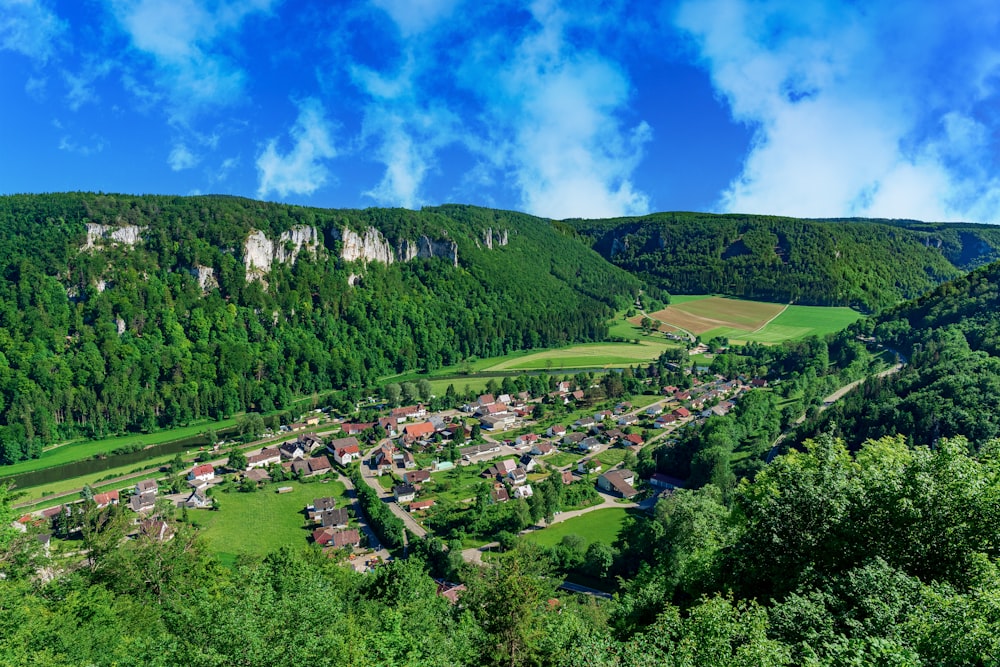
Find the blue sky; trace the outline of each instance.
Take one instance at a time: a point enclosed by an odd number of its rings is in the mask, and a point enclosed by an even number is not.
[[[819,217],[856,216],[1000,222],[1000,5],[994,2],[825,2],[724,0],[491,3],[480,0],[371,0],[366,2],[297,0],[0,0],[0,193],[76,190],[174,194],[224,193],[320,207],[402,206],[410,208],[456,202],[519,210],[554,218],[634,215],[663,210],[729,211]]]

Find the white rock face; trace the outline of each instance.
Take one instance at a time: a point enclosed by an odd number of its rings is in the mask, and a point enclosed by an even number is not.
[[[219,287],[218,282],[214,275],[214,268],[200,265],[190,269],[190,274],[196,278],[201,289],[205,294],[210,291]]]
[[[248,237],[244,245],[244,262],[247,281],[258,278],[270,271],[272,260],[274,256],[274,245],[262,231],[253,231]]]
[[[313,226],[296,226],[280,235],[276,243],[272,241],[261,231],[255,230],[249,235],[244,245],[244,262],[247,280],[260,279],[270,271],[273,263],[293,263],[302,251],[309,252],[315,256],[319,249],[319,234]]]
[[[508,230],[504,229],[495,231],[491,228],[487,228],[483,233],[483,242],[486,247],[491,250],[494,249],[494,245],[499,247],[508,245]]]
[[[395,254],[391,245],[379,231],[370,226],[362,236],[346,227],[342,229],[332,229],[330,233],[333,239],[342,241],[341,258],[347,261],[376,261],[391,265],[395,259]]]
[[[454,266],[458,266],[457,245],[454,241],[447,240],[433,241],[423,234],[415,243],[409,240],[399,242],[396,253],[398,261],[407,262],[417,258],[426,258],[441,257],[446,259]]]
[[[134,246],[142,240],[141,235],[147,228],[133,225],[115,226],[92,223],[86,223],[87,235],[85,243],[80,250],[88,250],[107,243]]]

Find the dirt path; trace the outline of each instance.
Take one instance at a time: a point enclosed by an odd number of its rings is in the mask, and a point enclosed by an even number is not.
[[[786,311],[790,304],[785,304],[779,312],[769,319],[763,324],[759,327],[751,332],[749,333],[758,333],[762,330],[772,322],[783,313]]]

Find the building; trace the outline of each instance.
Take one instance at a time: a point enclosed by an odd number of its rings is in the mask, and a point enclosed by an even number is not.
[[[395,498],[398,503],[409,502],[414,501],[416,494],[416,489],[412,485],[406,484],[398,485],[394,488],[394,494]]]
[[[207,482],[211,480],[215,475],[214,467],[210,464],[202,464],[194,467],[189,473],[187,477],[188,481],[198,481]]]
[[[278,448],[265,448],[259,453],[247,457],[247,470],[251,470],[255,468],[265,468],[271,465],[280,463],[281,459],[281,454]]]
[[[600,476],[597,482],[599,488],[627,499],[634,497],[638,492],[633,486],[635,476],[632,471],[625,469],[620,469],[616,470],[612,470]]]
[[[336,439],[331,441],[327,446],[327,450],[334,455],[335,461],[341,465],[346,466],[361,458],[360,444],[356,437],[351,437]]]

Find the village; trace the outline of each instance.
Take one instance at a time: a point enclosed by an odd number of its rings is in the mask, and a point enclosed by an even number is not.
[[[46,552],[54,536],[67,541],[79,536],[85,522],[105,512],[131,513],[131,539],[170,540],[181,520],[210,532],[212,522],[200,518],[225,513],[232,499],[251,493],[280,495],[285,521],[301,530],[302,540],[363,572],[400,553],[384,545],[394,539],[372,515],[380,507],[363,505],[363,496],[375,498],[406,526],[400,541],[405,546],[408,537],[445,533],[436,529],[472,507],[487,489],[486,502],[494,506],[509,503],[537,504],[536,488],[553,480],[566,487],[569,499],[543,519],[511,527],[513,532],[539,530],[560,520],[611,506],[651,508],[659,496],[684,486],[685,482],[656,472],[643,479],[627,466],[648,443],[670,440],[679,429],[733,409],[742,393],[767,383],[753,379],[731,379],[706,373],[691,378],[687,389],[666,385],[655,395],[647,394],[620,401],[604,401],[595,409],[587,388],[561,380],[545,395],[483,394],[463,404],[431,413],[423,404],[384,408],[376,421],[361,422],[316,411],[282,429],[261,446],[220,458],[225,452],[217,445],[207,460],[183,471],[183,488],[178,489],[178,479],[141,479],[130,487],[94,494],[85,489],[81,499],[27,514],[14,522],[20,529],[34,531]],[[494,546],[493,535],[469,535],[453,528],[450,536],[463,538],[463,558],[480,561],[482,548]],[[542,403],[561,407],[558,417],[536,420],[536,407]],[[357,482],[375,493],[358,494]]]

